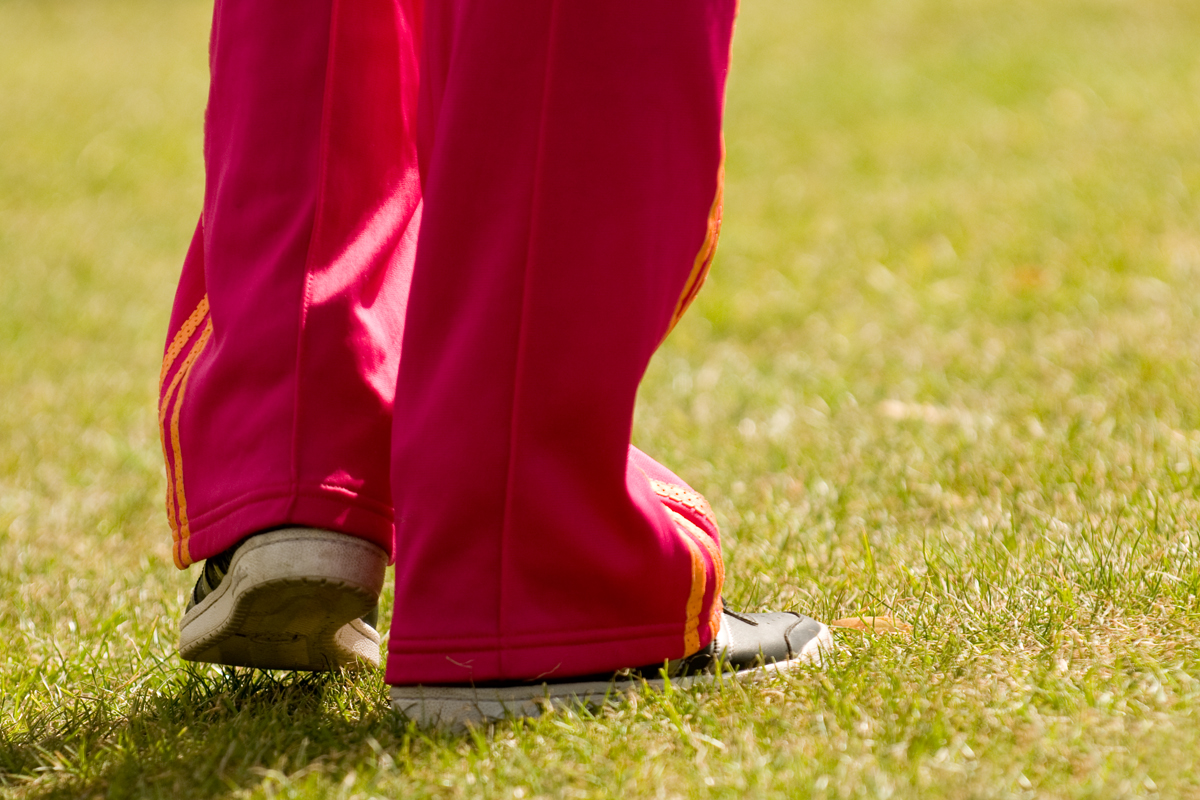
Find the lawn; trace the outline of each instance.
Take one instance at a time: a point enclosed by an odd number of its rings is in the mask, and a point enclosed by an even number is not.
[[[887,616],[912,626],[904,633],[836,632],[840,650],[823,666],[765,682],[635,695],[619,703],[457,734],[417,729],[389,711],[381,676],[309,676],[185,667],[174,653],[176,624],[194,576],[172,568],[153,402],[169,303],[203,190],[200,149],[209,7],[197,0],[0,0],[0,632],[0,793],[16,798],[451,797],[1200,797],[1200,66],[1200,5],[1193,0],[743,0],[728,100],[728,187],[722,246],[708,287],[657,357],[643,388],[634,439],[710,497],[725,532],[731,606],[804,610],[818,617]]]

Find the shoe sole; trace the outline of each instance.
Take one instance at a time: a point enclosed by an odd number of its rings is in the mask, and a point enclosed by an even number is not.
[[[247,540],[234,555],[227,574],[216,589],[185,615],[180,625],[180,654],[185,660],[268,669],[320,671],[377,667],[380,660],[379,633],[360,619],[378,603],[388,556],[380,547],[348,535],[313,529],[289,528],[258,535]]]
[[[661,678],[594,681],[532,685],[488,687],[393,686],[390,691],[392,708],[423,727],[442,727],[456,730],[506,719],[536,716],[551,708],[566,708],[598,705],[644,686],[657,690],[664,689],[668,679]],[[669,680],[672,687],[683,688],[714,683],[723,679],[754,680],[790,671],[802,665],[820,665],[823,653],[833,652],[834,646],[832,636],[827,626],[822,625],[819,633],[792,659],[734,673],[702,673]]]

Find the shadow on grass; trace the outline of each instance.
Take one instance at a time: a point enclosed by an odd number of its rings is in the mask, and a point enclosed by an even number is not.
[[[217,798],[285,779],[298,780],[309,774],[338,778],[343,773],[379,762],[402,767],[414,756],[458,737],[448,733],[423,731],[391,710],[379,675],[273,673],[244,669],[175,668],[167,663],[157,670],[176,670],[155,690],[142,691],[121,705],[103,699],[78,697],[71,704],[18,720],[19,731],[0,730],[0,781],[28,798],[170,797],[176,800]]]

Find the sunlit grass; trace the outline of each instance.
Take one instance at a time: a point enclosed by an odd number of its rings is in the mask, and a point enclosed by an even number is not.
[[[0,790],[17,797],[896,796],[1200,796],[1200,495],[1200,6],[1189,0],[866,0],[856,3],[744,0],[729,96],[727,222],[711,283],[654,363],[642,394],[636,440],[709,495],[724,526],[732,603],[748,608],[797,608],[830,619],[863,613],[895,616],[915,626],[911,635],[838,634],[842,648],[826,667],[764,684],[642,695],[612,707],[504,725],[466,737],[417,731],[389,713],[380,675],[351,679],[185,669],[174,655],[175,627],[190,577],[171,568],[153,406],[161,343],[176,274],[199,208],[208,7],[194,0],[0,0],[0,631]]]

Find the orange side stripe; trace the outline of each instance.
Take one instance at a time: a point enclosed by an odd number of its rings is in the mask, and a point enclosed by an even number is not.
[[[709,625],[711,635],[713,640],[715,640],[720,629],[723,613],[723,603],[722,598],[718,595],[714,600]]]
[[[722,610],[720,597],[723,591],[725,576],[725,569],[722,556],[717,543],[699,528],[695,528],[695,535],[702,547],[707,551],[714,566],[716,586],[709,622],[710,633],[715,636],[720,626],[720,621]]]
[[[206,294],[192,313],[177,332],[164,355],[163,363],[160,373],[159,387],[160,393],[167,374],[186,344],[209,312],[209,302]]]
[[[166,501],[167,515],[173,531],[177,531],[178,523],[175,516],[175,495],[174,476],[171,468],[170,455],[174,454],[178,459],[178,452],[170,447],[170,439],[166,424],[167,417],[172,397],[187,373],[198,352],[200,344],[198,341],[190,350],[180,370],[177,371],[165,393],[160,385],[159,427],[165,462],[168,469],[168,481]],[[187,338],[181,339],[177,334],[176,341],[186,343]],[[207,302],[203,301],[200,306],[207,309]],[[192,324],[190,318],[187,324]],[[175,347],[174,341],[171,348]]]
[[[699,528],[693,525],[692,528],[693,535],[707,552],[714,566],[715,574],[715,578],[717,585],[717,594],[719,595],[723,589],[725,573],[723,561],[721,554],[717,545],[708,534]]]
[[[717,596],[723,590],[725,571],[723,560],[718,544],[702,529],[678,513],[668,509],[668,511],[679,524],[702,546],[709,556],[714,566],[714,575],[717,585]]]
[[[723,202],[725,148],[724,139],[722,134],[720,164],[718,169],[716,193],[710,210],[705,238],[694,262],[692,270],[685,284],[672,316],[668,331],[673,330],[697,294],[707,275],[716,251],[721,227]]]
[[[720,597],[722,593],[725,579],[725,568],[718,544],[704,531],[693,523],[675,512],[671,512],[679,524],[691,534],[692,538],[701,545],[708,554],[714,568],[716,585],[709,622],[709,629],[714,638],[719,628],[723,609]]]
[[[195,346],[188,355],[180,371],[183,376],[172,413],[171,424],[171,441],[175,455],[175,497],[178,520],[178,528],[175,532],[177,545],[175,555],[176,565],[182,568],[191,563],[187,553],[187,540],[190,535],[183,472],[183,462],[180,444],[180,416],[191,371],[196,359],[204,349],[212,335],[212,321],[209,319]]]
[[[686,300],[694,291],[702,281],[705,270],[714,253],[719,234],[723,205],[724,173],[724,144],[722,140],[721,164],[718,169],[716,192],[709,212],[705,238],[693,264],[693,268],[676,308],[676,313],[681,314]]]
[[[686,618],[684,636],[685,655],[691,655],[700,649],[699,627],[707,581],[707,570],[700,547],[687,531],[687,526],[695,527],[680,515],[668,509],[668,513],[678,523],[677,530],[689,549],[692,562],[692,580],[686,610]]]
[[[164,463],[167,473],[165,497],[165,503],[168,520],[173,532],[176,525],[174,514],[173,483],[171,475],[172,467],[166,433],[162,426],[162,402],[160,399],[160,416],[159,425],[160,443],[162,448]]]

